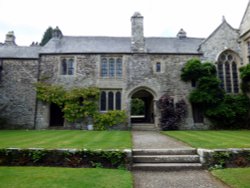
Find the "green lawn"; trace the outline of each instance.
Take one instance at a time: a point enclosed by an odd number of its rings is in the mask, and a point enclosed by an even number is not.
[[[228,148],[250,148],[250,132],[249,130],[235,131],[234,130],[230,131],[221,131],[218,130],[214,131],[166,131],[162,132],[162,133],[182,141],[196,148],[207,148],[211,149]]]
[[[43,167],[0,167],[0,188],[12,188],[16,187],[21,188],[42,188],[46,187],[53,188],[78,188],[82,187],[91,188],[132,188],[132,176],[130,172],[125,170],[105,169],[72,168],[65,168]]]
[[[250,186],[250,168],[231,168],[226,169],[214,170],[213,169],[212,174],[220,179],[232,187],[237,188],[249,188]]]
[[[91,149],[123,149],[132,147],[131,134],[129,131],[94,131],[72,130],[40,130],[42,131],[34,130],[0,130],[0,148],[7,148],[11,147],[20,148],[45,148],[49,149],[62,148],[74,148],[78,149],[82,148]]]

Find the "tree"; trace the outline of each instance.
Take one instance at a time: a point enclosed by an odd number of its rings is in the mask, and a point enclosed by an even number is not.
[[[144,110],[145,106],[144,101],[138,98],[134,98],[133,100],[132,98],[131,105],[131,114],[134,115],[142,115],[144,114]]]
[[[53,28],[51,27],[47,27],[49,28],[45,31],[42,39],[40,45],[43,46],[52,38],[53,30]]]

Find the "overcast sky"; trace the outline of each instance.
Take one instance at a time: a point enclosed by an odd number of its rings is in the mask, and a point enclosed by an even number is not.
[[[239,26],[249,0],[0,0],[0,42],[4,42],[7,31],[15,31],[17,45],[29,45],[34,41],[40,42],[44,32],[50,26],[54,27],[59,26],[64,35],[79,36],[130,36],[131,31],[130,22],[130,18],[134,12],[139,11],[144,17],[144,36],[152,36],[175,37],[180,28],[184,29],[189,37],[208,37],[218,26],[222,21],[222,16],[225,16],[226,20],[235,28],[239,28]]]

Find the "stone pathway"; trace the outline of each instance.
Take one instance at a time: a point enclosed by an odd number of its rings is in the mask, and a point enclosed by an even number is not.
[[[162,149],[181,148],[191,148],[191,147],[182,142],[180,142],[176,140],[169,137],[163,135],[155,131],[134,131],[132,132],[133,142],[133,149]]]
[[[134,188],[228,188],[228,187],[216,179],[208,172],[204,170],[183,170],[181,171],[133,171],[134,181]],[[134,149],[161,149],[182,148],[191,148],[191,147],[183,143],[154,131],[133,131],[132,133],[133,137],[133,141]]]

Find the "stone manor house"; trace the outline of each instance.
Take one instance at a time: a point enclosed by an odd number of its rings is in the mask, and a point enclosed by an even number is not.
[[[189,103],[188,95],[192,89],[191,83],[186,83],[180,80],[180,70],[187,61],[192,58],[197,58],[215,63],[222,87],[229,93],[240,93],[239,67],[250,63],[250,0],[241,22],[239,29],[232,28],[224,18],[221,23],[208,38],[198,38],[188,37],[185,31],[181,28],[176,37],[144,37],[143,30],[143,16],[136,12],[131,18],[131,37],[108,37],[64,36],[58,28],[54,29],[53,38],[44,46],[35,45],[27,46],[18,46],[15,42],[14,32],[9,32],[4,43],[0,43],[0,118],[7,120],[7,125],[11,127],[43,129],[54,125],[63,126],[69,126],[67,122],[63,119],[63,115],[58,106],[36,100],[36,92],[33,84],[40,80],[45,80],[49,83],[62,85],[67,88],[76,87],[87,87],[92,86],[100,88],[100,111],[104,112],[108,110],[121,109],[126,111],[128,115],[128,126],[131,126],[130,111],[130,102],[132,98],[141,98],[145,103],[145,114],[142,123],[150,123],[159,126],[160,113],[155,102],[163,95],[167,94],[177,101],[184,99],[188,107],[188,113],[180,129],[194,129],[207,127],[202,116],[197,108]]]

